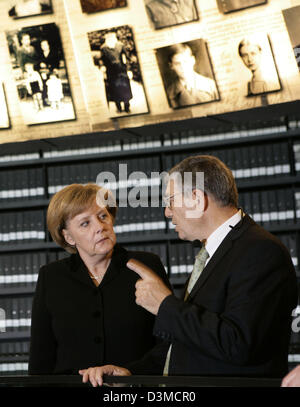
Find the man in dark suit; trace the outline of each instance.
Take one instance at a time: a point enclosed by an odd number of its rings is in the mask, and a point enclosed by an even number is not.
[[[141,360],[126,365],[126,369],[110,365],[88,369],[80,372],[84,381],[90,380],[94,386],[102,383],[102,374],[124,375],[139,374],[197,375],[260,377],[283,377],[287,372],[292,310],[297,306],[297,288],[296,275],[289,253],[279,240],[258,225],[238,207],[238,193],[232,173],[219,159],[211,156],[196,156],[187,158],[172,169],[166,190],[166,215],[173,223],[180,239],[192,241],[198,240],[202,242],[202,248],[196,258],[194,268],[182,298],[176,298],[157,276],[147,267],[132,259],[126,264],[142,278],[136,284],[136,303],[156,315],[154,334],[165,340],[145,355]]]

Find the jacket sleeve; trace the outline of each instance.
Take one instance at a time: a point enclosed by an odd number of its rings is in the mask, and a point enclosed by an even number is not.
[[[31,333],[29,363],[29,374],[52,374],[54,369],[56,358],[56,343],[51,324],[51,316],[47,308],[45,295],[46,291],[46,277],[47,267],[43,266],[40,270],[35,293],[33,300],[32,310]]]
[[[185,302],[172,295],[167,297],[162,303],[155,321],[154,334],[174,343],[179,342],[189,348],[202,353],[210,357],[239,365],[264,360],[269,352],[275,352],[272,348],[272,335],[290,330],[290,317],[292,310],[297,305],[297,289],[295,272],[287,252],[280,246],[272,241],[263,241],[255,244],[239,255],[233,264],[226,288],[226,302],[223,312],[219,313],[213,312],[201,305],[201,298],[197,297]]]

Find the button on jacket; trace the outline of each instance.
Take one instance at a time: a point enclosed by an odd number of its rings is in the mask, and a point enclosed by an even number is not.
[[[98,365],[109,364],[121,365],[141,357],[157,343],[153,334],[154,316],[135,303],[135,284],[139,277],[136,273],[126,267],[126,263],[130,258],[134,258],[142,262],[155,271],[164,281],[170,287],[164,268],[158,256],[151,253],[141,252],[129,252],[116,244],[111,262],[100,285],[96,287],[89,275],[86,267],[78,254],[42,267],[40,271],[33,303],[29,368],[29,374],[48,374],[53,373],[62,374],[77,373],[78,370]]]

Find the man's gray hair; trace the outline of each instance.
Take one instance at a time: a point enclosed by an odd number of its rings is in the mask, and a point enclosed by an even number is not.
[[[203,186],[197,184],[197,180],[201,179],[197,175],[197,173],[204,173],[204,192],[213,198],[219,206],[224,207],[230,206],[236,208],[238,205],[238,193],[234,177],[230,169],[220,160],[216,157],[207,155],[199,155],[195,156],[191,156],[186,158],[175,166],[168,172],[170,176],[176,173],[180,174],[182,182],[183,188],[185,187],[184,182],[185,174],[190,173],[191,175],[192,183],[191,187],[194,189],[197,188],[202,190]]]

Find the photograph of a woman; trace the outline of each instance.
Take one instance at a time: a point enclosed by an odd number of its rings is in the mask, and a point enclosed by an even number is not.
[[[255,35],[242,39],[238,45],[238,53],[245,67],[249,70],[250,76],[247,85],[247,96],[251,96],[280,90],[281,86],[276,67],[273,57],[268,37],[267,35]]]
[[[96,67],[99,80],[105,84],[105,95],[110,117],[128,116],[128,115],[148,113],[149,111],[144,88],[136,49],[131,28],[128,26],[122,26],[88,33],[88,37],[95,67]]]

